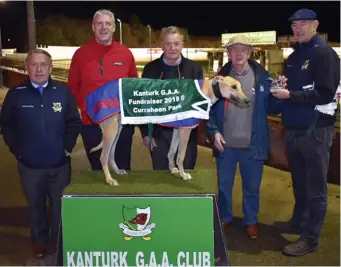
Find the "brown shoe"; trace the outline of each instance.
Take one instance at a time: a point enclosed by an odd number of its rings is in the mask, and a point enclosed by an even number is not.
[[[228,230],[228,226],[230,225],[230,221],[229,223],[224,223],[223,221],[222,225],[222,229],[224,234],[227,234]]]
[[[258,237],[258,224],[250,224],[252,225],[247,225],[247,234],[250,239],[257,239]]]
[[[46,244],[34,244],[32,247],[32,249],[34,257],[35,257],[39,259],[43,257],[46,253],[47,252],[47,248]]]

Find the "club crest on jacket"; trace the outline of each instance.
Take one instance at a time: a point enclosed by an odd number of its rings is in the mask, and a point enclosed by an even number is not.
[[[62,111],[62,107],[60,102],[53,102],[53,104],[52,108],[54,111],[55,112],[61,112]]]

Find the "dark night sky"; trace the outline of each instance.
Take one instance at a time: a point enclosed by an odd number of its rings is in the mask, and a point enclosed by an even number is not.
[[[54,14],[63,14],[70,17],[81,18],[91,18],[96,10],[103,8],[111,9],[123,22],[127,22],[131,14],[137,14],[142,24],[149,24],[154,28],[159,29],[164,26],[174,25],[188,29],[190,35],[199,36],[219,36],[226,31],[230,33],[254,31],[277,30],[277,36],[291,33],[290,24],[286,21],[292,13],[301,8],[310,8],[316,12],[320,21],[319,32],[327,33],[330,41],[340,42],[340,1],[321,1],[317,2],[309,1],[280,1],[262,2],[256,1],[252,2],[244,1],[234,2],[230,1],[202,2],[197,1],[189,2],[168,2],[164,1],[152,2],[126,2],[115,1],[99,2],[75,1],[71,2],[59,1],[35,1],[35,14],[37,22],[47,16]],[[4,48],[18,46],[26,40],[26,2],[14,2],[1,3],[1,19],[3,42]],[[11,38],[11,45],[6,41]]]

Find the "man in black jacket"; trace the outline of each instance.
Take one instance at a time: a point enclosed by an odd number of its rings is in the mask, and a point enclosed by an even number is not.
[[[293,46],[294,52],[288,57],[284,70],[284,75],[287,80],[288,89],[271,89],[272,95],[281,100],[280,107],[282,122],[286,129],[286,148],[293,186],[295,205],[292,217],[289,224],[291,231],[300,232],[300,237],[295,243],[285,246],[283,253],[289,256],[300,256],[318,250],[318,242],[327,209],[328,198],[327,185],[327,177],[329,165],[330,150],[332,145],[334,133],[334,124],[336,120],[337,96],[337,89],[340,82],[340,59],[336,53],[317,33],[318,22],[315,11],[307,9],[301,9],[293,14],[289,19],[293,33],[298,42]]]
[[[164,52],[161,57],[148,63],[143,69],[142,78],[163,79],[203,79],[203,68],[197,63],[184,57],[181,53],[183,46],[183,36],[178,28],[173,26],[162,29],[161,36],[161,46]],[[173,128],[166,127],[159,125],[153,125],[153,133],[151,157],[152,157],[153,170],[167,170],[169,167],[167,155],[171,143]],[[184,169],[194,169],[197,156],[197,143],[198,129],[196,128],[192,130],[188,144],[186,154],[184,161]],[[148,126],[146,125],[139,126],[143,140],[144,145],[149,148]]]
[[[28,53],[26,60],[26,67],[29,77],[25,82],[9,90],[4,100],[0,116],[1,131],[4,141],[18,161],[18,171],[29,208],[29,220],[33,253],[38,260],[51,248],[54,252],[57,245],[61,215],[61,197],[63,191],[70,181],[71,171],[71,162],[70,155],[76,143],[80,130],[81,124],[80,117],[75,100],[68,88],[54,82],[50,77],[52,70],[52,62],[51,57],[45,50],[35,49]],[[46,198],[49,197],[51,219],[49,224],[48,212],[46,206]]]

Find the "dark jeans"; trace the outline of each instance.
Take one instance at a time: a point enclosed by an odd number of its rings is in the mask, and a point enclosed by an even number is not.
[[[307,136],[305,130],[286,130],[286,149],[288,156],[289,167],[291,172],[295,201],[295,205],[293,213],[292,220],[295,225],[301,225],[302,229],[301,239],[305,239],[313,243],[317,242],[322,228],[327,209],[327,176],[329,165],[330,151],[332,144],[334,133],[334,126],[328,126],[324,127],[316,127],[311,135]]]
[[[173,128],[168,128],[155,126],[156,128],[156,134],[154,134],[154,137],[157,147],[155,147],[151,153],[152,162],[153,170],[169,170],[168,157],[168,152],[170,148],[172,140]],[[186,153],[183,164],[184,169],[194,169],[196,163],[197,155],[197,139],[193,137],[189,141],[187,147]],[[190,134],[195,137],[198,133],[194,132]],[[176,164],[177,154],[176,152],[174,159]],[[197,129],[192,129],[192,131],[197,131]]]
[[[56,245],[57,245],[61,219],[61,199],[63,190],[65,189],[70,182],[71,174],[71,161],[57,168],[45,169],[33,169],[29,168],[20,162],[18,162],[18,170],[23,188],[29,207],[29,221],[31,232],[31,240],[33,244],[45,244],[49,241]],[[50,214],[49,214],[46,206],[47,198],[48,197],[50,204]]]
[[[92,170],[102,170],[101,162],[100,161],[100,157],[102,150],[97,151],[89,155],[89,151],[100,143],[102,139],[102,135],[101,128],[97,125],[82,125],[81,134],[85,150]],[[116,147],[115,154],[115,161],[119,169],[131,170],[131,152],[132,140],[134,133],[135,125],[123,125],[123,127]]]

